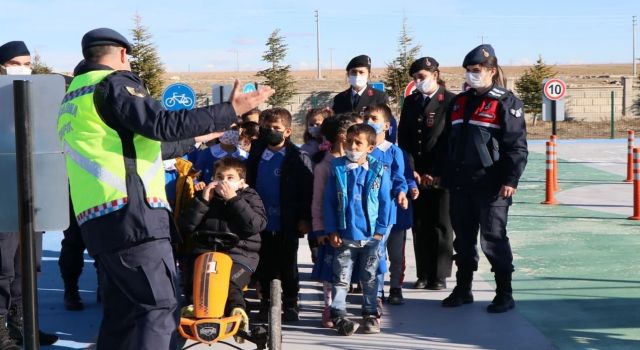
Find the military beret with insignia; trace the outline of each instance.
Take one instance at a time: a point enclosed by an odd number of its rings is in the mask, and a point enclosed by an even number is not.
[[[487,61],[491,57],[496,57],[495,52],[492,46],[488,44],[483,44],[478,46],[469,52],[464,58],[462,66],[465,67],[472,65],[481,64]]]
[[[411,76],[417,72],[421,70],[426,70],[432,72],[438,70],[439,64],[434,58],[430,57],[423,57],[416,60],[412,63],[410,67],[409,74]]]
[[[348,71],[353,68],[361,67],[365,67],[371,70],[371,60],[369,56],[365,55],[360,55],[351,59],[346,68],[347,72]]]
[[[30,56],[30,53],[27,47],[23,41],[10,41],[0,46],[0,64],[3,64],[16,57],[23,56]]]

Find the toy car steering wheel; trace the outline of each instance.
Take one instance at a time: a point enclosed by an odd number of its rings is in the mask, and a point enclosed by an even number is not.
[[[239,240],[239,236],[236,234],[231,232],[221,231],[200,230],[193,233],[191,237],[194,242],[199,245],[207,249],[218,250],[228,250],[234,247],[238,244]]]

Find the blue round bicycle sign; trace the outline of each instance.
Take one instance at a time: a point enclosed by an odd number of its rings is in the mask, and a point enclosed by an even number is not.
[[[179,83],[169,85],[163,92],[162,95],[162,103],[165,109],[172,111],[184,109],[193,109],[195,106],[196,98],[195,93],[192,88],[185,84]]]
[[[256,88],[255,83],[248,83],[244,85],[242,92],[244,93],[248,93],[256,91]]]

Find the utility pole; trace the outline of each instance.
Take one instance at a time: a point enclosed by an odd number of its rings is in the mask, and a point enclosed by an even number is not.
[[[635,37],[637,21],[637,16],[632,16],[632,38],[633,42],[632,46],[633,50],[633,78],[635,79],[637,78],[636,61],[636,52],[635,45],[636,41]]]
[[[235,62],[236,72],[239,72],[239,50],[237,49],[228,49],[227,52],[236,54],[235,55]]]
[[[315,10],[316,26],[317,56],[317,79],[320,80],[321,78],[320,58],[320,54],[319,31],[319,15],[318,10]]]
[[[330,59],[330,72],[333,73],[332,59],[332,55],[333,51],[335,48],[329,48],[328,51],[329,49]]]

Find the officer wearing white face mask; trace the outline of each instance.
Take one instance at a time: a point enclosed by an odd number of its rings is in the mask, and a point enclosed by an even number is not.
[[[447,190],[433,185],[433,168],[439,146],[446,143],[446,137],[443,137],[446,121],[446,116],[449,104],[455,95],[445,89],[444,82],[440,78],[439,63],[433,57],[422,57],[413,62],[409,72],[418,88],[404,101],[398,129],[398,142],[400,147],[414,159],[416,181],[420,186],[421,195],[413,202],[413,243],[415,252],[417,279],[413,288],[437,290],[446,288],[446,278],[451,276],[453,247],[452,248],[453,236],[449,215],[449,194]]]
[[[32,70],[30,53],[24,42],[20,41],[10,41],[1,46],[0,47],[0,75],[30,75]]]
[[[332,108],[335,114],[354,112],[364,115],[364,110],[369,106],[379,104],[388,104],[389,99],[387,93],[372,88],[368,83],[371,73],[371,60],[369,56],[365,55],[359,55],[350,60],[346,68],[348,81],[350,85],[350,88],[338,94],[334,98]],[[393,120],[391,126],[392,130],[396,130],[395,120]],[[396,142],[395,139],[390,142]]]
[[[523,104],[512,92],[504,88],[501,70],[493,48],[484,43],[467,54],[463,62],[466,73],[466,81],[470,89],[456,96],[450,106],[447,128],[448,143],[434,172],[436,176],[442,175],[443,183],[450,191],[450,217],[456,237],[453,244],[455,251],[454,260],[458,269],[456,276],[456,286],[451,294],[441,303],[445,307],[456,307],[474,302],[471,287],[473,273],[477,270],[479,257],[476,249],[478,230],[481,236],[481,246],[492,267],[497,285],[495,298],[486,310],[491,313],[501,313],[513,308],[515,304],[512,294],[513,257],[506,230],[508,210],[520,178],[526,165],[528,156]]]
[[[20,345],[23,340],[23,317],[21,284],[22,280],[19,252],[19,234],[15,232],[0,232],[0,349],[5,350],[21,349]],[[0,46],[0,75],[31,75],[31,61],[30,52],[23,41],[11,41]],[[56,335],[40,332],[39,341],[41,345],[51,345],[59,339]],[[42,244],[42,232],[36,232],[37,255],[41,254]],[[37,259],[39,266],[40,258],[38,255]]]

